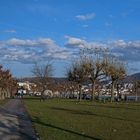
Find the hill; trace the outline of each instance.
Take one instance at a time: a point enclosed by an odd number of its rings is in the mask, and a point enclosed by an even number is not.
[[[122,81],[125,82],[130,83],[136,80],[139,80],[140,82],[140,71],[139,73],[131,74],[133,75],[129,75]],[[23,82],[27,81],[32,82],[34,82],[38,79],[35,77],[27,77],[23,78],[17,79],[18,82]],[[65,77],[52,77],[51,79],[55,82],[57,83],[60,82],[66,82],[68,79]],[[104,81],[103,83],[108,83],[108,81]]]
[[[124,80],[124,82],[132,82],[136,80],[139,80],[140,82],[140,73],[134,73],[136,74],[128,75]]]

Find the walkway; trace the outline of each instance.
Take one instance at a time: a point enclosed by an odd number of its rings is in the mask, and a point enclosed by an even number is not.
[[[30,120],[28,115],[27,114],[23,104],[21,100],[19,99],[12,99],[2,107],[0,107],[0,140],[37,140],[36,137],[35,132],[33,128]]]

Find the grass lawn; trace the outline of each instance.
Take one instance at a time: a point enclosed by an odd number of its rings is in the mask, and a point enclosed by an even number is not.
[[[94,103],[87,101],[83,101],[79,103],[77,101],[68,99],[51,99],[44,102],[40,102],[37,98],[32,99],[24,99],[25,105],[28,111],[31,116],[33,123],[41,138],[41,140],[95,140],[140,140],[140,103],[105,103],[100,103],[96,102]]]
[[[8,102],[9,99],[3,99],[5,100],[0,100],[0,106],[6,104],[4,103]]]

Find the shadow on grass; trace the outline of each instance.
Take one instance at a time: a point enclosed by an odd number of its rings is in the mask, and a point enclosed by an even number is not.
[[[40,101],[41,98],[39,96],[37,97],[38,96],[34,97],[36,96],[32,97],[33,96],[27,97],[25,96],[21,99],[26,100],[33,100]]]
[[[90,105],[86,104],[78,104],[81,105],[85,105],[83,106],[87,105],[85,106],[91,106],[105,108],[109,108],[113,109],[111,108],[116,109],[122,109],[135,110],[140,110],[140,109],[130,108],[131,107],[118,106],[119,105],[128,105],[126,104],[115,104],[114,106],[110,104],[111,105],[105,104],[94,104]]]
[[[51,109],[55,110],[64,111],[68,112],[72,114],[83,115],[92,115],[96,117],[99,117],[112,119],[124,121],[136,123],[140,123],[140,121],[131,120],[123,118],[114,117],[102,114],[96,114],[89,111],[83,111],[85,110],[79,111],[81,110],[75,110],[63,108],[55,107],[51,107]]]
[[[140,107],[140,102],[134,102],[130,101],[125,103],[120,103],[120,105],[127,105],[136,106]]]
[[[94,140],[101,140],[101,139],[90,136],[87,136],[89,135],[79,133],[72,130],[64,129],[66,128],[61,128],[61,127],[50,124],[45,123],[41,121],[40,120],[38,117],[35,117],[32,121],[35,123],[37,123],[41,125],[55,129],[59,130],[70,133],[76,135],[87,138]]]

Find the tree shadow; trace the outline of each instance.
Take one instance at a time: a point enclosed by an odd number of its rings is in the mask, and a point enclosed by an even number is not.
[[[75,131],[67,129],[57,126],[53,125],[54,124],[50,124],[40,121],[41,120],[37,117],[33,117],[35,118],[32,120],[34,123],[37,123],[44,126],[59,130],[72,134],[80,136],[86,138],[94,140],[102,140],[100,138],[96,138],[88,135],[79,133],[80,132],[75,132]]]
[[[140,109],[137,109],[128,107],[120,106],[116,105],[116,106],[105,104],[94,104],[90,105],[86,104],[79,104],[81,105],[88,106],[92,106],[102,108],[109,108],[113,109],[111,108],[116,109],[122,109],[135,110],[140,110]],[[119,105],[120,105],[120,104],[119,103]],[[123,105],[124,105],[124,104],[123,103]]]
[[[133,106],[140,107],[140,102],[136,102],[128,101],[125,103],[120,103],[120,105],[129,105]]]
[[[38,96],[34,97],[32,96],[28,97],[24,96],[23,97],[22,99],[25,100],[36,100],[40,101],[41,96],[40,98],[40,96],[36,97]]]
[[[56,110],[64,111],[68,112],[72,114],[83,115],[91,115],[97,117],[107,118],[117,120],[126,121],[127,122],[140,123],[140,121],[131,120],[123,118],[114,117],[102,114],[97,114],[89,111],[81,110],[76,110],[63,108],[55,107],[51,107],[51,109]]]

